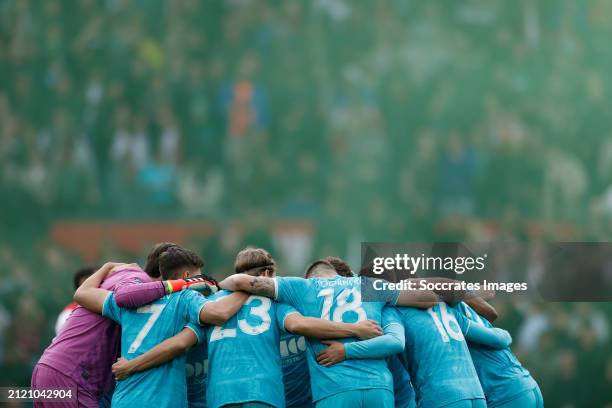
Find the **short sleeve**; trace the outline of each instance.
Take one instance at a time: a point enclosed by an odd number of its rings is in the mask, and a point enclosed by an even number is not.
[[[103,305],[102,311],[102,315],[118,323],[121,323],[121,308],[117,304],[115,300],[114,293],[109,293]]]
[[[402,320],[400,315],[398,311],[393,307],[388,306],[383,308],[382,313],[382,327],[383,329],[388,326],[392,324],[397,324],[403,326]]]
[[[186,317],[187,322],[196,325],[203,325],[200,321],[200,311],[210,300],[196,291],[186,290],[188,291],[182,291],[181,293],[184,297]]]
[[[289,305],[284,303],[276,303],[276,314],[278,326],[282,329],[286,331],[285,326],[285,320],[288,315],[293,314],[300,313],[296,309]]]
[[[184,327],[193,331],[195,334],[197,338],[197,344],[204,342],[205,344],[206,340],[206,329],[200,325],[198,324],[189,323]]]
[[[296,308],[300,303],[300,296],[304,296],[304,292],[306,288],[307,283],[306,279],[295,277],[274,277],[275,287],[275,300],[281,303],[286,303]]]

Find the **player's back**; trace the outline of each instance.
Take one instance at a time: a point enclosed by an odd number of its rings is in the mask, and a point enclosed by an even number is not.
[[[360,277],[347,278],[338,276],[333,278],[277,278],[277,299],[294,307],[301,313],[306,316],[347,323],[354,323],[369,319],[381,324],[382,318],[382,310],[387,302],[362,302],[362,286]],[[308,365],[311,376],[312,396],[315,403],[320,400],[341,392],[354,390],[383,388],[393,392],[393,384],[391,374],[388,369],[385,359],[366,359],[346,360],[330,367],[323,367],[316,362],[316,354],[327,347],[317,340],[308,339]],[[345,343],[359,340],[354,338],[337,340]]]
[[[201,342],[196,345],[189,350],[186,355],[186,362],[185,366],[187,386],[187,398],[189,408],[207,408],[206,395],[206,389],[208,365],[207,341],[205,337]]]
[[[75,308],[66,321],[62,329],[53,340],[51,345],[46,349],[39,363],[53,368],[65,374],[73,379],[82,387],[90,392],[97,399],[101,398],[104,392],[112,388],[114,379],[110,368],[119,355],[121,328],[114,322],[84,308],[79,306]],[[122,285],[140,282],[150,282],[151,278],[137,267],[122,270],[111,275],[102,283],[101,287],[108,290],[113,291]]]
[[[285,392],[286,405],[288,408],[295,407],[306,407],[312,405],[312,400],[310,382],[307,359],[307,345],[306,338],[302,336],[284,332],[280,333],[280,352],[283,375],[283,381]]]
[[[513,397],[537,386],[529,371],[524,368],[509,348],[501,349],[495,349],[482,345],[468,342],[469,349],[473,362],[487,399],[488,406],[494,406],[498,403],[512,400]],[[461,313],[472,322],[489,328],[494,327],[491,323],[477,314],[474,310],[462,301],[456,308],[457,312]]]
[[[398,307],[403,319],[406,336],[406,348],[402,359],[408,369],[416,394],[417,406],[422,407],[438,407],[458,401],[468,399],[476,399],[485,398],[471,359],[468,348],[461,330],[454,315],[454,311],[444,303],[438,303],[431,308],[424,310],[405,307]]]
[[[166,339],[175,335],[188,326],[198,333],[199,310],[206,301],[204,297],[195,291],[184,291],[165,296],[147,305],[134,309],[124,309],[117,306],[112,293],[104,304],[103,314],[121,324],[122,329],[121,348],[121,355],[130,360],[148,351]],[[179,407],[187,405],[185,366],[185,353],[167,363],[157,367],[131,376],[117,383],[112,402],[112,407],[154,406],[159,407]],[[160,392],[160,390],[171,390],[171,392]]]
[[[208,369],[207,402],[209,407],[214,408],[229,404],[235,404],[253,401],[258,401],[277,407],[284,407],[284,394],[279,347],[279,325],[277,313],[277,303],[268,298],[257,296],[250,296],[240,310],[222,326],[207,327],[208,351]],[[221,291],[212,296],[211,300],[230,295],[228,291]]]
[[[415,393],[410,378],[409,374],[401,362],[399,356],[396,354],[387,358],[388,367],[393,377],[395,408],[416,408]]]

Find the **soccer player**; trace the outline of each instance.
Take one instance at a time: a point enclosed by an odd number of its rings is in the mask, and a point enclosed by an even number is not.
[[[358,277],[347,278],[339,276],[333,266],[325,260],[320,260],[313,263],[307,270],[307,279],[292,277],[278,277],[274,279],[261,276],[233,275],[220,282],[220,287],[229,290],[242,290],[258,295],[273,298],[280,302],[289,304],[305,316],[315,317],[338,322],[356,322],[368,319],[378,322],[382,322],[382,311],[385,306],[399,304],[427,307],[431,305],[431,299],[437,299],[436,295],[430,292],[402,291],[382,294],[378,301],[362,302],[361,298],[362,278]],[[317,363],[316,354],[324,349],[324,344],[314,340],[309,340],[308,353],[308,366],[310,370],[313,401],[318,408],[331,407],[393,407],[394,403],[392,378],[384,359],[360,359],[342,362],[329,367],[325,367]]]
[[[55,330],[56,336],[72,312],[72,311],[78,307],[77,303],[73,301],[65,307],[59,315],[56,321]],[[95,272],[96,268],[92,267],[85,267],[78,269],[73,278],[74,286],[75,290],[90,276]]]
[[[86,308],[110,318],[121,325],[121,353],[129,358],[133,358],[149,350],[162,341],[178,333],[186,327],[194,331],[199,341],[203,341],[204,333],[200,325],[211,318],[206,316],[207,306],[213,303],[195,291],[185,291],[164,297],[136,310],[121,308],[117,305],[113,293],[97,287],[106,276],[97,273],[88,279],[77,291],[74,298]],[[184,356],[149,371],[137,374],[117,384],[112,401],[112,407],[155,406],[162,407],[187,406]],[[200,274],[203,261],[197,254],[183,248],[174,245],[159,256],[159,268],[162,276],[165,280],[196,276]],[[239,297],[238,308],[247,296],[242,293],[235,293]],[[167,387],[171,392],[153,392]],[[220,319],[212,319],[212,323],[220,323]]]
[[[417,405],[421,408],[482,408],[486,407],[485,397],[464,338],[490,347],[501,348],[507,347],[511,341],[510,335],[502,329],[486,329],[477,325],[473,325],[453,308],[441,302],[426,310],[421,310],[408,307],[398,307],[399,312],[402,316],[406,333],[406,348],[401,359],[409,373],[415,389]]]
[[[409,375],[407,371],[400,361],[397,353],[387,357],[387,364],[393,379],[393,390],[395,402],[395,408],[416,408],[415,393],[411,383]],[[331,362],[339,362],[351,357],[350,352],[347,356],[343,343],[333,342],[322,342],[331,346],[321,352],[317,356],[317,362],[322,363],[331,360]],[[342,258],[329,256],[323,259],[331,264],[340,276],[351,277],[354,275],[349,265]],[[401,338],[404,339],[403,331],[405,331],[401,325]],[[390,326],[383,324],[387,328]],[[392,352],[392,349],[387,351]]]
[[[497,408],[540,408],[544,406],[541,392],[538,385],[529,372],[520,363],[509,347],[499,349],[495,349],[476,343],[468,341],[468,345],[471,356],[486,397],[488,407]],[[461,302],[456,308],[458,312],[467,318],[471,324],[478,325],[488,328],[494,328],[491,323],[477,314],[467,303]]]
[[[198,338],[193,330],[186,328],[179,333],[161,343],[139,357],[129,360],[122,357],[111,367],[116,380],[122,380],[134,373],[143,371],[161,365],[186,352],[186,374],[188,407],[193,408],[207,408],[205,391],[208,367],[207,344],[206,340],[198,342]],[[213,285],[213,293],[217,291],[217,283],[213,278],[207,277],[208,281]],[[133,293],[137,293],[143,290],[147,292],[151,289],[141,284]]]

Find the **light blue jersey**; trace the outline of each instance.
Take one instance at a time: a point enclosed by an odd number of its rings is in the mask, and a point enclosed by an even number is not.
[[[281,332],[280,349],[286,404],[287,408],[298,407],[307,407],[312,406],[312,399],[310,383],[310,377],[308,369],[306,350],[307,349],[305,337],[285,332]]]
[[[208,346],[208,370],[207,401],[209,408],[216,408],[228,404],[236,404],[248,402],[261,402],[277,407],[285,407],[280,352],[279,354],[280,328],[284,328],[284,318],[293,310],[285,305],[280,305],[266,297],[250,296],[238,313],[221,326],[212,326],[207,328]],[[232,293],[227,291],[221,291],[209,298],[215,300]]]
[[[401,363],[398,355],[393,355],[387,359],[389,368],[393,378],[394,389],[395,407],[398,408],[416,408],[415,393],[411,383],[409,374],[405,367]]]
[[[189,408],[207,408],[206,397],[206,386],[208,366],[207,343],[205,329],[203,328],[204,334],[203,341],[199,342],[187,352],[185,369],[186,367],[187,394],[188,404]]]
[[[107,297],[103,307],[103,315],[121,324],[121,355],[130,360],[148,351],[161,342],[179,333],[182,329],[190,324],[199,326],[199,311],[208,301],[205,297],[194,291],[184,291],[165,296],[147,305],[134,309],[126,309],[118,307],[112,293]],[[185,355],[183,354],[167,363],[141,373],[137,373],[117,383],[112,400],[112,407],[154,406],[159,407],[187,407],[187,390],[185,376]]]
[[[487,399],[487,406],[494,407],[506,403],[522,393],[533,389],[538,385],[528,371],[521,364],[509,348],[495,349],[468,341],[469,350]],[[469,306],[462,301],[456,308],[458,312],[462,314],[474,323],[487,327],[492,328],[492,324],[480,316]]]
[[[403,317],[406,337],[406,347],[402,357],[402,361],[409,372],[411,380],[415,390],[417,405],[421,408],[428,408],[439,407],[462,400],[471,399],[484,399],[484,394],[476,373],[463,333],[468,327],[461,328],[455,316],[455,310],[444,303],[439,303],[426,310],[404,307],[397,308]],[[466,320],[460,320],[465,324]]]
[[[379,302],[361,302],[361,277],[347,278],[343,277],[306,279],[289,277],[279,277],[275,279],[277,300],[295,307],[302,315],[340,322],[353,323],[369,319],[381,324],[382,310],[386,304],[394,304],[397,299],[397,294]],[[316,354],[327,347],[315,339],[309,339],[307,346],[308,365],[311,377],[312,396],[315,403],[320,400],[341,392],[354,390],[377,389],[393,390],[392,378],[384,359],[371,359],[347,360],[329,367],[320,366],[316,360]],[[344,343],[356,341],[358,339],[340,339]]]

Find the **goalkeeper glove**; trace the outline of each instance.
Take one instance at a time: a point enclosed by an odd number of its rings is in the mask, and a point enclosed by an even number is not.
[[[217,285],[214,281],[207,279],[201,275],[196,276],[184,279],[168,280],[163,282],[167,294],[177,292],[186,289],[196,290],[206,296],[210,296],[218,291]]]

